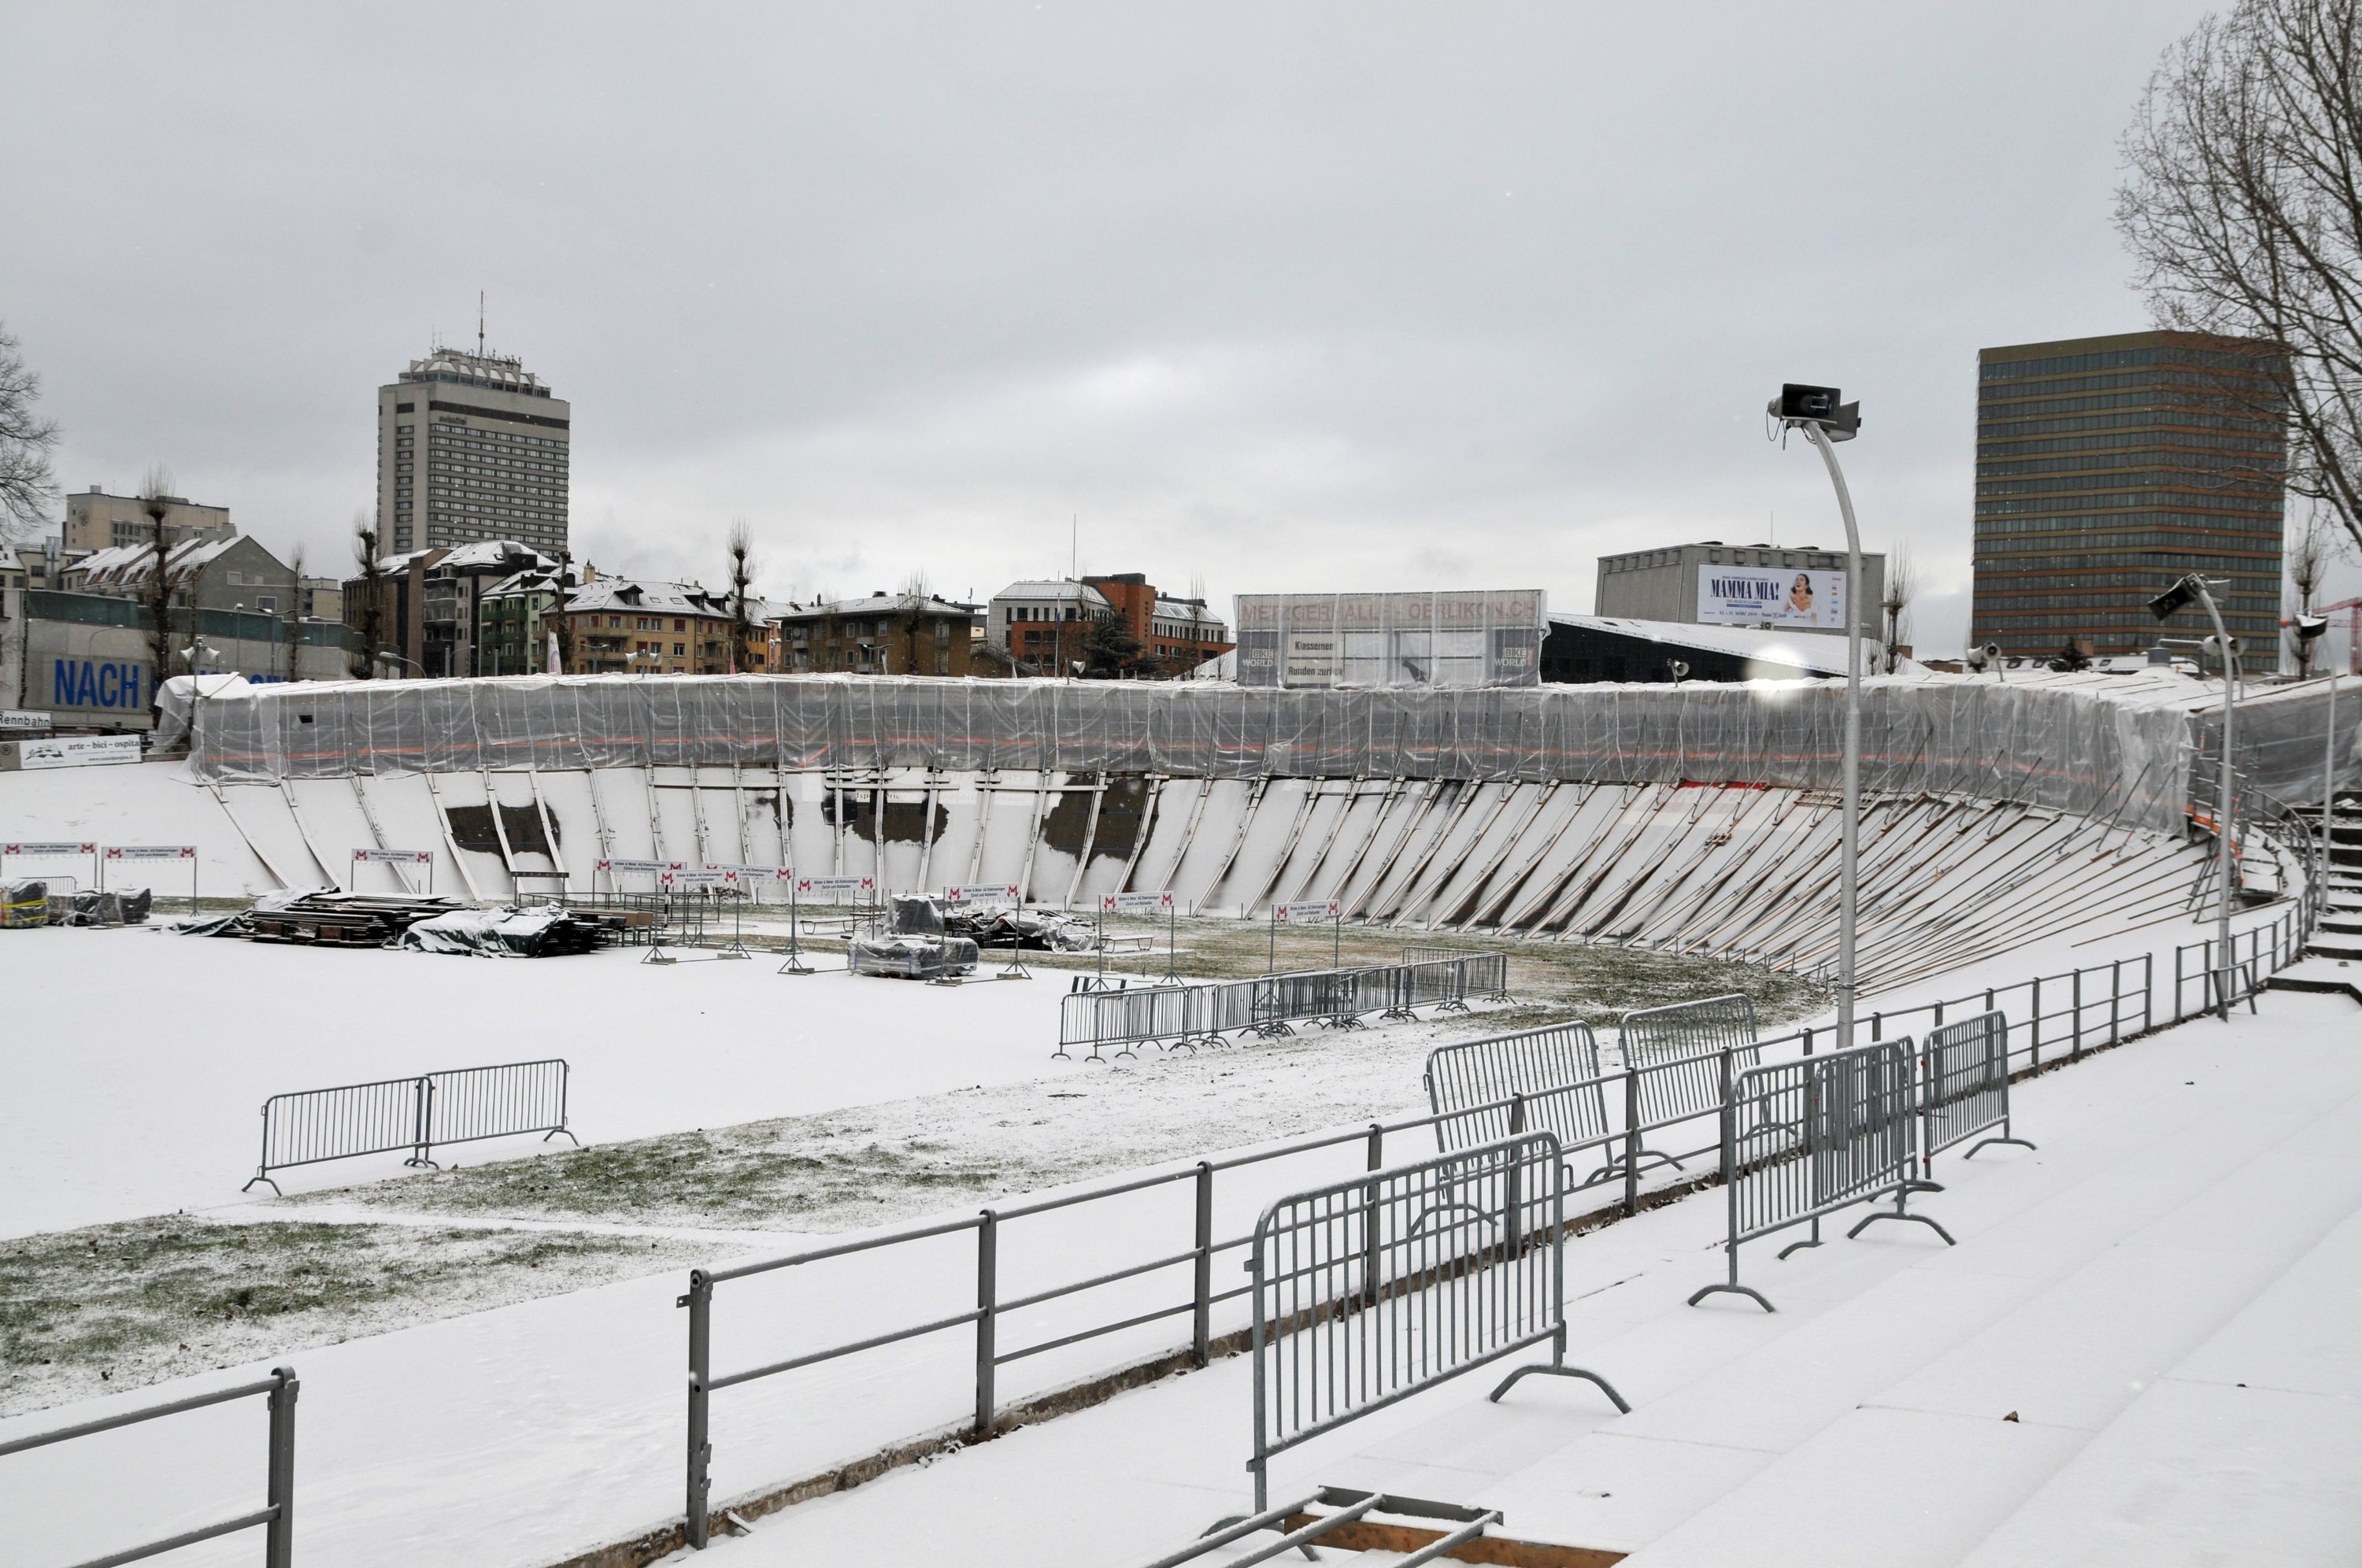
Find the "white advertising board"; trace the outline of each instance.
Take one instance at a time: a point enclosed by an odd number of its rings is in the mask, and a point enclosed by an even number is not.
[[[1283,903],[1275,906],[1275,916],[1280,923],[1324,923],[1340,918],[1341,905],[1338,900]]]
[[[1100,909],[1103,913],[1161,914],[1170,911],[1175,906],[1173,894],[1168,891],[1121,892],[1101,895]]]
[[[841,901],[849,897],[856,900],[875,891],[875,878],[867,876],[815,876],[794,878],[793,886],[799,897]]]
[[[1021,904],[1021,887],[1016,884],[946,886],[944,890],[945,903],[958,905]]]
[[[50,736],[16,741],[17,767],[26,770],[102,765],[136,764],[141,759],[140,738],[134,734],[89,736]]]
[[[433,852],[396,849],[356,848],[353,852],[353,863],[431,866],[434,858]]]
[[[1701,624],[1792,626],[1843,631],[1846,613],[1846,575],[1842,571],[1811,570],[1798,569],[1707,565],[1698,568],[1697,617]]]
[[[194,859],[197,852],[194,846],[180,845],[109,845],[105,852],[105,858],[107,862]]]
[[[0,857],[47,859],[94,856],[98,846],[94,843],[19,841],[12,843],[0,844]]]
[[[0,734],[19,734],[47,732],[52,725],[51,716],[45,712],[0,709]]]
[[[623,874],[640,874],[659,875],[667,870],[669,863],[645,859],[610,858],[594,861],[594,871],[607,872],[611,875]]]

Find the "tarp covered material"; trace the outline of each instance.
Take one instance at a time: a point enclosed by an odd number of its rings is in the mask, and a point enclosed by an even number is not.
[[[166,680],[158,693],[159,720],[154,743],[159,749],[171,749],[187,740],[193,704],[201,700],[208,703],[242,697],[254,689],[241,674],[234,673],[211,673],[173,677]]]
[[[1525,690],[1253,690],[1211,683],[999,681],[842,676],[661,678],[595,677],[313,683],[210,700],[192,758],[197,776],[222,783],[498,769],[711,765],[806,770],[908,767],[1133,772],[1208,778],[1391,776],[1496,780],[1734,783],[1832,789],[1840,783],[1843,688],[1835,682],[1551,686]],[[2207,702],[2208,685],[2163,670],[2141,676],[1884,677],[1865,681],[1865,785],[1874,790],[1964,795],[2030,803],[2160,829],[2178,824],[2186,808],[2194,710]],[[2318,720],[2323,696],[2281,696],[2275,722],[2295,732]],[[2309,800],[2291,767],[2285,800]]]
[[[504,909],[485,911],[459,911],[413,922],[403,933],[395,944],[406,950],[473,955],[529,957],[539,955],[553,928],[570,918],[562,911],[545,909]]]

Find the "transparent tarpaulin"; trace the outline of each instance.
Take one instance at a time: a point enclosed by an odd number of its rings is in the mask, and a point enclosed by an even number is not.
[[[916,767],[1141,773],[1226,778],[1279,776],[1757,784],[1834,790],[1839,786],[1844,688],[1837,683],[1307,690],[1251,690],[1204,683],[1003,681],[838,676],[642,679],[602,677],[357,682],[265,688],[204,705],[192,757],[199,776],[224,782],[497,769],[708,765],[792,769]],[[2160,829],[2176,825],[2185,807],[2192,735],[2186,701],[2119,700],[2090,686],[1895,679],[1865,683],[1865,785],[1881,791],[1958,794],[2026,802]],[[2294,701],[2276,723],[2301,728],[2305,704]]]
[[[1540,652],[1548,630],[1547,596],[1540,590],[1238,596],[1236,606],[1239,683],[1253,688],[1531,687],[1540,684]]]

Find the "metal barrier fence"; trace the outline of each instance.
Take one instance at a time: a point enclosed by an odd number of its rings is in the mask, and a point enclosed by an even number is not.
[[[1621,1411],[1630,1407],[1599,1374],[1566,1364],[1563,1265],[1565,1189],[1562,1147],[1548,1132],[1534,1132],[1284,1197],[1265,1210],[1256,1225],[1249,1264],[1254,1285],[1252,1325],[1254,1510],[1268,1508],[1268,1466],[1272,1456],[1444,1381],[1547,1342],[1551,1359],[1514,1369],[1489,1397],[1496,1401],[1529,1372],[1580,1378],[1600,1386]]]
[[[0,1443],[0,1457],[177,1414],[261,1395],[266,1396],[269,1419],[266,1456],[266,1503],[263,1508],[89,1561],[77,1568],[112,1568],[259,1526],[265,1529],[263,1568],[289,1568],[292,1561],[292,1518],[294,1467],[294,1419],[299,1383],[293,1368],[281,1365],[261,1380],[164,1403]]]
[[[1422,1077],[1442,1153],[1488,1143],[1535,1126],[1556,1136],[1562,1145],[1583,1143],[1609,1131],[1597,1043],[1588,1023],[1572,1021],[1442,1046],[1430,1053]]]
[[[1996,1010],[1931,1028],[1923,1035],[1919,1052],[1920,1160],[1923,1176],[1934,1156],[1976,1135],[1999,1128],[1999,1135],[1983,1138],[1962,1157],[1969,1157],[1991,1143],[2036,1146],[2012,1134],[2006,1017]]]
[[[1865,1217],[1849,1236],[1879,1219],[1908,1220],[1932,1226],[1949,1244],[1952,1239],[1934,1219],[1907,1212],[1907,1198],[1914,1190],[1940,1190],[1916,1175],[1912,1044],[1908,1038],[1752,1068],[1737,1075],[1721,1109],[1728,1278],[1702,1287],[1689,1297],[1690,1306],[1716,1292],[1744,1295],[1772,1312],[1770,1300],[1738,1279],[1738,1246],[1798,1224],[1810,1224],[1811,1235],[1783,1249],[1779,1256],[1820,1244],[1820,1219],[1849,1205],[1892,1196],[1897,1207]]]
[[[1741,1057],[1792,1051],[1823,1061],[1831,1031],[1823,1024],[1691,1056],[1672,1056],[1562,1085],[1299,1141],[1217,1161],[1208,1160],[1019,1207],[845,1243],[732,1270],[695,1272],[679,1304],[689,1309],[689,1539],[701,1546],[708,1537],[709,1396],[720,1389],[936,1333],[967,1329],[976,1335],[973,1430],[988,1434],[998,1415],[994,1372],[1011,1362],[1157,1321],[1187,1320],[1190,1333],[1174,1353],[1200,1366],[1210,1359],[1215,1310],[1246,1296],[1248,1286],[1214,1288],[1216,1261],[1250,1245],[1251,1236],[1218,1239],[1214,1227],[1217,1176],[1283,1160],[1335,1154],[1359,1145],[1366,1171],[1383,1170],[1388,1139],[1410,1133],[1452,1150],[1479,1143],[1506,1118],[1513,1129],[1579,1130],[1584,1105],[1622,1106],[1620,1122],[1595,1134],[1559,1137],[1563,1161],[1594,1152],[1622,1177],[1590,1212],[1639,1208],[1642,1143],[1685,1123],[1713,1128],[1703,1146],[1670,1150],[1678,1158],[1721,1153],[1722,1084],[1745,1071]],[[841,1260],[960,1234],[974,1235],[977,1291],[973,1308],[718,1378],[712,1375],[710,1348],[714,1286],[746,1275]],[[2001,1011],[2003,1060],[2012,1073],[2028,1071],[2142,1033],[2165,1021],[2155,964],[2136,958],[2088,966],[1902,1010],[1872,1011],[1863,1021],[1877,1046],[1891,1025]],[[1193,1227],[1169,1235],[1127,1229],[1149,1256],[1005,1300],[997,1286],[999,1230],[1015,1220],[1184,1184],[1194,1187]],[[1076,1297],[1121,1282],[1176,1276],[1183,1281],[1153,1309],[1085,1315],[1055,1338],[1010,1348],[1003,1344],[1002,1315],[1019,1309]],[[1694,1084],[1702,1076],[1715,1089],[1702,1108],[1684,1113],[1675,1085]],[[1242,994],[1250,982],[1181,989]],[[2265,944],[2267,953],[2301,950],[2284,940]]]
[[[1405,945],[1400,961],[1405,966],[1471,960],[1471,966],[1466,972],[1468,992],[1491,999],[1508,999],[1507,955],[1496,951],[1479,951],[1429,944]]]
[[[1664,1067],[1636,1080],[1641,1094],[1636,1115],[1651,1123],[1701,1115],[1721,1103],[1728,1079],[1716,1055],[1727,1049],[1738,1053],[1736,1066],[1743,1070],[1760,1062],[1759,1033],[1751,998],[1735,993],[1625,1013],[1618,1026],[1619,1051],[1628,1068]],[[1680,1166],[1679,1157],[1661,1154],[1662,1160]]]
[[[1221,1043],[1234,1033],[1292,1034],[1296,1024],[1313,1021],[1333,1028],[1355,1028],[1368,1013],[1410,1019],[1422,1005],[1442,1011],[1464,1010],[1469,995],[1505,996],[1506,959],[1502,955],[1479,953],[1414,964],[1289,972],[1233,981],[1072,992],[1062,999],[1059,1043],[1053,1059],[1069,1058],[1071,1046],[1089,1046],[1089,1060],[1107,1061],[1135,1057],[1137,1046],[1150,1043],[1175,1050]],[[1110,1057],[1100,1054],[1110,1045],[1120,1047]]]
[[[256,1174],[241,1190],[262,1183],[280,1192],[269,1171],[382,1153],[406,1152],[409,1166],[434,1166],[431,1153],[436,1146],[542,1132],[545,1140],[562,1134],[579,1145],[568,1126],[568,1064],[554,1058],[489,1066],[439,1071],[412,1077],[275,1095],[263,1102],[261,1155]]]

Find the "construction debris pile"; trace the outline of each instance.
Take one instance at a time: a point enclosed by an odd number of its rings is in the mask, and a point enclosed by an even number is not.
[[[416,951],[502,956],[546,956],[586,953],[615,938],[616,922],[557,908],[477,911],[446,897],[347,892],[330,888],[283,890],[260,897],[247,911],[183,923],[178,929],[187,934],[246,938],[258,942],[359,948],[400,947]]]
[[[987,910],[960,907],[945,908],[939,904],[945,933],[967,938],[987,950],[1006,950],[1013,945],[1023,950],[1076,952],[1090,951],[1096,939],[1090,923],[1068,915],[1012,908]]]
[[[144,923],[151,911],[152,897],[148,889],[120,891],[75,889],[52,895],[46,881],[29,880],[0,885],[0,928],[24,928],[49,925],[100,927]]]
[[[944,903],[925,895],[894,896],[889,906],[884,934],[854,937],[848,945],[848,966],[853,973],[934,981],[950,979],[974,972],[980,955],[977,941],[947,933]]]

